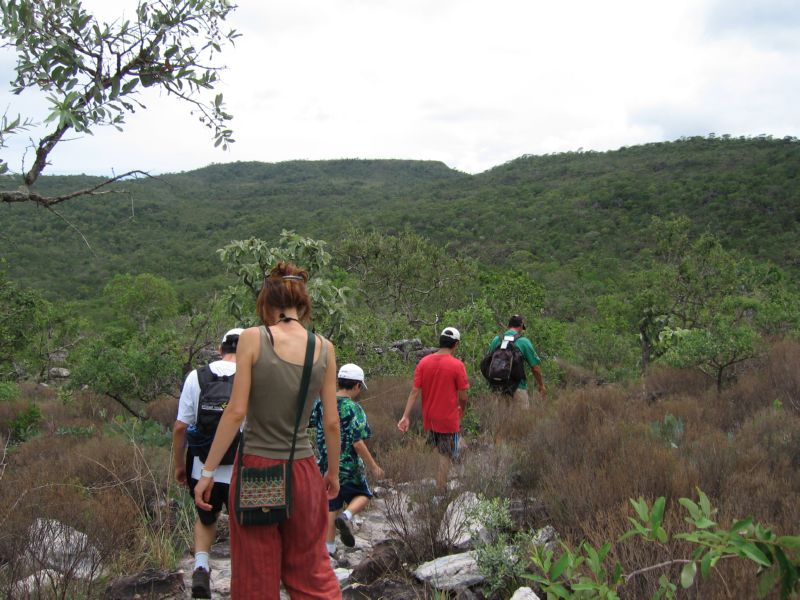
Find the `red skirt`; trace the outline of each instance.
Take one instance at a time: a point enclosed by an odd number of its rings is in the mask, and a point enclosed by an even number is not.
[[[340,586],[332,568],[325,544],[328,519],[328,502],[320,472],[313,457],[292,461],[292,500],[291,517],[278,525],[239,526],[233,514],[230,520],[230,541],[232,570],[231,595],[232,600],[278,600],[280,596],[280,583],[283,583],[292,600],[341,598]],[[246,454],[242,456],[244,465],[250,467],[266,467],[288,462]],[[238,464],[231,479],[229,507],[234,507]]]

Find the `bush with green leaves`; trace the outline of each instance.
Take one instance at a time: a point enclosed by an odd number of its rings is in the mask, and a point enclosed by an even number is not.
[[[16,400],[21,396],[21,391],[19,387],[16,383],[10,382],[4,382],[0,381],[0,402],[7,402]]]
[[[38,435],[40,431],[40,427],[43,417],[41,410],[37,405],[31,403],[28,407],[21,412],[10,422],[9,426],[12,438],[15,442],[20,443],[24,442]]]
[[[756,594],[761,599],[776,590],[781,600],[796,597],[800,591],[800,536],[779,536],[769,528],[757,523],[750,517],[735,522],[727,528],[713,521],[715,511],[706,495],[698,489],[698,502],[688,498],[679,498],[679,503],[686,511],[687,530],[671,534],[664,527],[666,500],[661,496],[651,506],[642,498],[631,501],[636,517],[628,517],[633,527],[615,542],[620,545],[629,538],[638,537],[654,544],[665,545],[672,539],[688,542],[694,548],[688,557],[675,558],[625,574],[620,563],[606,564],[614,543],[607,542],[597,549],[585,542],[574,548],[562,542],[559,556],[549,549],[534,546],[531,560],[536,572],[525,576],[537,584],[550,600],[558,598],[577,598],[618,600],[626,584],[637,577],[653,571],[664,571],[675,565],[682,565],[679,583],[686,590],[694,585],[698,574],[705,579],[720,561],[742,559],[754,563],[759,573]],[[654,599],[673,599],[677,597],[678,584],[662,574]]]
[[[105,429],[108,434],[122,437],[134,443],[145,446],[168,448],[172,441],[171,433],[167,431],[160,425],[156,422],[151,420],[144,420],[130,416],[126,417],[121,415],[114,418],[112,422],[108,423]]]
[[[668,445],[673,448],[678,448],[682,442],[685,428],[682,419],[671,414],[668,414],[664,416],[662,421],[655,421],[650,424],[650,429],[653,435]]]
[[[239,280],[225,291],[224,298],[231,316],[242,326],[251,326],[261,323],[255,311],[256,300],[262,288],[265,276],[281,261],[292,262],[309,273],[308,291],[314,308],[313,321],[315,328],[328,337],[334,339],[346,333],[349,327],[346,320],[349,289],[337,285],[332,281],[331,256],[324,241],[304,237],[290,230],[283,230],[274,246],[264,240],[253,238],[232,241],[217,252],[226,270]]]
[[[485,591],[489,598],[507,598],[521,585],[528,570],[530,549],[533,544],[531,535],[525,532],[513,531],[514,525],[510,515],[509,502],[508,498],[479,498],[478,502],[468,513],[469,522],[483,527],[483,531],[474,544],[473,550],[478,567],[485,580]]]

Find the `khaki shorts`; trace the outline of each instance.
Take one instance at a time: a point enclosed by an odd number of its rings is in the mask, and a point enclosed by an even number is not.
[[[527,389],[518,389],[514,392],[513,399],[513,403],[521,408],[527,409],[530,407],[530,403],[529,394]]]

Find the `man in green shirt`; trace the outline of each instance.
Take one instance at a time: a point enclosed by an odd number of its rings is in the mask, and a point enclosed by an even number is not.
[[[526,330],[524,318],[520,315],[512,315],[508,323],[508,329],[502,336],[498,335],[494,337],[487,352],[492,352],[498,347],[505,336],[519,336],[515,342],[516,347],[520,350],[526,362],[530,367],[533,375],[536,380],[542,400],[546,399],[546,391],[540,366],[541,361],[537,354],[531,341],[526,337],[522,337],[522,332]],[[521,407],[528,408],[530,403],[527,380],[523,377],[513,395],[513,400]]]

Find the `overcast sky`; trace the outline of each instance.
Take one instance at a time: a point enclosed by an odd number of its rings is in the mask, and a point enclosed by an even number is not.
[[[108,129],[58,147],[46,172],[107,174],[141,168],[155,173],[189,170],[215,162],[250,160],[274,162],[296,159],[385,158],[439,160],[460,171],[478,173],[524,154],[541,154],[574,150],[608,150],[622,146],[708,134],[800,136],[800,3],[795,0],[672,0],[666,3],[637,0],[550,0],[242,0],[229,24],[244,34],[220,59],[227,67],[220,87],[233,120],[236,142],[227,153],[213,147],[209,133],[181,102],[168,97],[143,97],[149,109],[130,117],[124,134]],[[8,94],[15,59],[8,51],[0,56],[3,109],[40,119],[47,113],[43,99],[29,93],[17,98]],[[135,0],[86,0],[83,4],[109,20],[135,8]],[[23,149],[17,139],[2,153],[13,169],[20,170]]]

